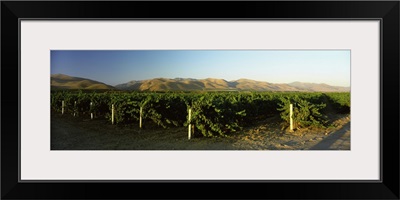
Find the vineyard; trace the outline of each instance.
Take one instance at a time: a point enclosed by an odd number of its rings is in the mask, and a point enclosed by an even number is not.
[[[295,128],[314,127],[326,127],[330,125],[329,114],[335,113],[350,114],[350,93],[323,93],[277,92],[192,92],[188,93],[168,92],[163,93],[131,92],[105,92],[101,93],[76,91],[53,91],[51,95],[51,107],[52,111],[75,116],[99,119],[105,119],[118,126],[131,124],[135,124],[144,128],[150,123],[164,128],[188,126],[191,131],[196,131],[207,137],[218,136],[225,136],[239,131],[255,122],[269,117],[278,116],[289,125],[291,117]]]

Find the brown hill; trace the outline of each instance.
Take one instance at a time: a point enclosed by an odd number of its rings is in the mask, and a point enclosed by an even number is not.
[[[165,78],[158,78],[139,81],[131,81],[127,83],[116,85],[115,87],[96,81],[84,78],[70,76],[62,74],[53,74],[51,77],[51,89],[75,89],[98,90],[113,90],[118,89],[123,90],[146,91],[292,91],[315,92],[349,92],[351,87],[344,87],[332,86],[325,84],[295,82],[287,84],[277,84],[247,79],[241,79],[234,81],[227,81],[223,79],[212,78],[202,79],[180,78],[171,79]]]
[[[236,82],[237,83],[236,88],[240,90],[244,90],[261,91],[303,91],[292,87],[286,84],[274,84],[266,82],[250,80],[251,79],[240,79],[234,82]]]
[[[115,89],[115,88],[109,85],[96,81],[88,79],[78,77],[74,77],[62,74],[54,74],[52,75],[51,76],[51,88],[54,89],[75,89],[96,90],[106,90]]]
[[[322,92],[350,92],[350,87],[342,87],[332,86],[325,84],[306,83],[296,82],[288,84],[277,84],[247,79],[241,79],[234,81],[227,81],[223,79],[210,78],[204,79],[193,79],[177,78],[173,79],[161,78],[157,78],[141,81],[133,81],[115,86],[117,88],[123,90],[152,91],[225,91],[306,91],[313,92],[317,91]]]
[[[326,84],[307,83],[299,82],[295,82],[288,84],[289,85],[296,88],[300,90],[312,91],[325,92],[348,92],[350,91],[350,87],[331,86]]]

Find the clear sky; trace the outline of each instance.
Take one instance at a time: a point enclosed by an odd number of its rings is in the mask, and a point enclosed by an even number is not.
[[[51,50],[51,74],[63,74],[95,80],[111,85],[115,85],[128,82],[132,80],[142,80],[156,78],[194,78],[198,79],[211,78],[220,78],[229,81],[243,78],[274,83],[290,83],[295,81],[317,83],[324,83],[335,86],[350,86],[350,50],[236,50]]]

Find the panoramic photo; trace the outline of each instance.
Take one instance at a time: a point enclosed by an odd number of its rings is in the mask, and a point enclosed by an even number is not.
[[[52,50],[50,63],[51,111],[51,150],[350,150],[350,50]]]

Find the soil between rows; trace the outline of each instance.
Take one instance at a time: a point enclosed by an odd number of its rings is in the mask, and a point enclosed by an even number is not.
[[[195,137],[188,141],[187,127],[180,127],[164,129],[159,127],[150,127],[143,129],[139,129],[138,125],[120,126],[112,125],[109,121],[102,119],[96,119],[92,120],[88,117],[74,117],[70,115],[62,115],[59,113],[51,113],[51,150],[350,150],[350,115],[348,114],[331,116],[332,121],[332,126],[328,128],[298,129],[293,132],[289,132],[278,117],[270,118],[260,121],[249,127],[245,127],[242,131],[228,135],[227,137],[220,137],[210,138],[202,137],[199,132],[195,132]]]

